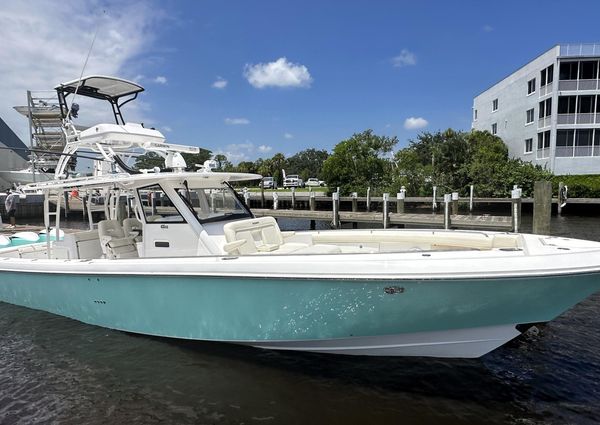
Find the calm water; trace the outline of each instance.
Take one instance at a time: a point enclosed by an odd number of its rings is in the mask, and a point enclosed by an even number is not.
[[[357,424],[381,423],[424,424],[598,424],[600,420],[600,295],[596,295],[534,333],[523,336],[481,359],[473,360],[451,360],[396,358],[368,358],[270,352],[225,344],[180,342],[132,335],[91,326],[42,312],[0,303],[0,424],[58,423],[71,424],[139,423],[210,424]],[[600,240],[600,221],[595,217],[567,216],[553,219],[554,234]],[[282,222],[284,228],[308,226],[303,222]],[[525,232],[532,224],[525,218]]]

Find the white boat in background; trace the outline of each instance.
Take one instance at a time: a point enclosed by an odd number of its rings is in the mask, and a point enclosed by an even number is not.
[[[55,180],[33,184],[28,188],[45,193],[45,222],[60,231],[59,212],[51,210],[48,198],[75,189],[81,194],[102,193],[106,219],[90,224],[90,230],[67,234],[61,240],[0,249],[0,297],[2,301],[54,313],[94,325],[141,334],[184,339],[227,342],[271,349],[360,355],[397,356],[479,357],[506,343],[533,324],[551,320],[600,289],[600,243],[559,237],[497,232],[388,229],[283,232],[271,217],[255,218],[230,183],[261,179],[260,175],[213,172],[209,161],[200,172],[186,172],[181,152],[194,152],[198,148],[167,144],[159,131],[123,123],[101,124],[82,132],[72,131],[64,153],[73,154],[80,149],[100,153],[104,172],[92,177],[66,179],[59,166]],[[123,159],[134,148],[160,153],[171,172],[138,173],[128,168]],[[127,81],[113,79],[113,85],[101,85],[103,76],[85,79],[84,88],[103,87],[104,95],[113,98],[127,87]]]

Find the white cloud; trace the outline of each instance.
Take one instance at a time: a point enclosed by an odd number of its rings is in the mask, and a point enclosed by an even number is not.
[[[213,81],[212,87],[218,89],[224,89],[227,85],[228,83],[229,82],[221,77],[217,77],[217,79],[214,83]]]
[[[254,144],[249,141],[245,141],[247,142],[236,144],[232,144],[226,145],[224,149],[219,149],[213,150],[213,155],[221,154],[226,156],[228,160],[234,164],[244,161],[250,160],[256,157],[256,150]]]
[[[273,148],[271,146],[265,145],[260,145],[258,148],[258,150],[262,153],[266,153],[270,152]]]
[[[167,78],[164,76],[156,76],[153,81],[158,84],[166,84],[167,82]]]
[[[257,88],[274,87],[310,87],[313,80],[306,66],[299,64],[295,64],[287,61],[286,57],[282,57],[273,62],[255,64],[257,65],[246,64],[244,71],[244,76],[252,86]]]
[[[407,66],[411,66],[416,65],[417,61],[415,54],[406,49],[402,49],[399,55],[392,58],[391,62],[393,66],[398,68]]]
[[[283,137],[286,139],[293,139],[294,136],[290,133],[286,133],[288,132],[284,133]]]
[[[166,132],[172,132],[172,128],[169,126],[163,126],[162,129],[163,130]]]
[[[0,39],[2,43],[0,50],[0,116],[23,138],[28,140],[28,121],[15,112],[11,107],[26,104],[26,90],[51,90],[57,84],[78,78],[98,25],[98,33],[84,75],[96,74],[117,76],[130,79],[139,77],[139,67],[134,65],[133,58],[139,64],[141,55],[147,52],[154,39],[158,21],[163,18],[161,10],[150,9],[140,2],[124,4],[109,1],[106,6],[107,14],[98,13],[98,4],[71,0],[63,0],[60,8],[51,2],[50,1],[4,2],[0,10]],[[93,124],[101,120],[113,120],[108,108],[98,108],[98,101],[89,101],[78,96],[76,101],[81,106],[78,123]],[[124,107],[124,114],[127,121],[152,122],[145,114],[149,107],[137,101]],[[68,28],[64,32],[56,28]]]
[[[491,26],[487,24],[483,26],[482,29],[485,32],[490,32],[494,31],[494,28]]]
[[[249,120],[246,118],[225,118],[224,120],[225,124],[230,125],[246,125],[250,124],[250,120]]]
[[[428,125],[428,121],[425,119],[421,117],[410,117],[405,120],[404,124],[404,128],[407,129],[411,130],[424,128]]]

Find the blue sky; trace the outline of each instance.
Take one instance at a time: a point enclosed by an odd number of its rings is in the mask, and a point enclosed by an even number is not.
[[[153,2],[97,1],[84,3],[68,0],[65,4],[72,14],[54,10],[50,2],[37,1],[38,7],[24,7],[10,0],[0,13],[0,38],[7,40],[0,48],[0,73],[5,75],[0,89],[15,94],[0,100],[0,115],[5,119],[18,94],[33,88],[49,88],[66,79],[78,77],[96,25],[100,28],[87,73],[109,73],[136,80],[147,87],[139,107],[123,110],[130,120],[141,120],[162,130],[170,142],[200,146],[228,155],[233,162],[281,152],[287,156],[306,148],[332,149],[335,144],[355,133],[371,127],[376,133],[399,137],[399,149],[420,132],[449,128],[470,129],[472,97],[559,42],[600,42],[597,29],[600,4],[593,1],[566,2],[405,1],[169,1]],[[33,45],[48,51],[46,61],[55,64],[57,54],[63,62],[40,69]],[[33,27],[48,26],[46,38],[35,39],[25,22]],[[6,121],[21,134],[26,123],[11,115]],[[50,43],[49,37],[61,37],[59,45]],[[63,47],[69,54],[58,53]]]

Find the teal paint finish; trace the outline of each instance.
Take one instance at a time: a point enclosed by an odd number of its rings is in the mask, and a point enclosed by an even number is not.
[[[0,300],[65,316],[91,324],[138,333],[181,338],[236,341],[322,339],[393,334],[548,321],[600,289],[600,274],[514,279],[389,281],[302,279],[274,279],[107,275],[73,275],[0,272]],[[403,289],[390,295],[384,289],[391,286]]]
[[[39,234],[39,238],[37,241],[33,242],[29,240],[19,238],[15,237],[10,238],[10,244],[0,246],[0,248],[6,248],[16,246],[21,246],[28,245],[36,243],[46,242],[47,240],[46,235],[44,234]],[[56,238],[55,236],[51,236],[50,240],[55,242]]]

